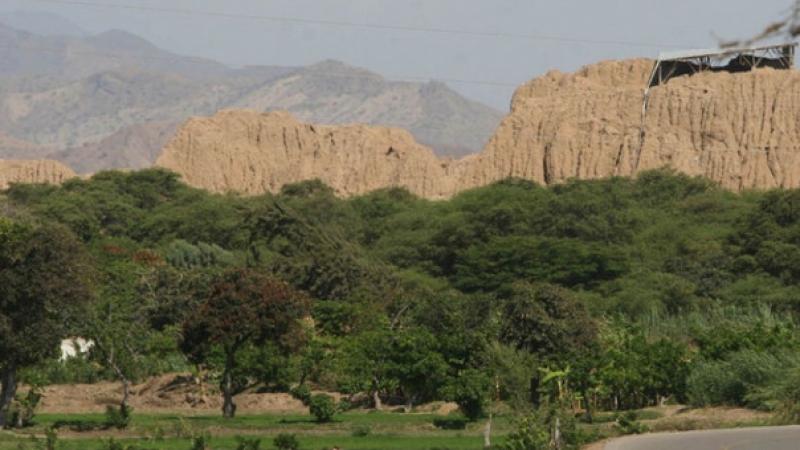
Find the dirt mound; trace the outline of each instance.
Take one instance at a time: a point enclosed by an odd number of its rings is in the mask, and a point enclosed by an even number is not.
[[[76,175],[71,169],[58,162],[50,160],[0,160],[0,189],[6,189],[12,183],[44,183],[59,184],[68,179],[75,177]]]
[[[359,194],[382,187],[402,186],[423,197],[440,198],[509,177],[519,177],[545,184],[559,183],[571,178],[589,179],[613,176],[632,176],[643,170],[671,167],[688,174],[705,176],[732,190],[800,187],[800,122],[800,71],[761,69],[746,73],[706,73],[674,79],[651,90],[645,107],[645,88],[652,66],[652,60],[609,61],[586,67],[572,74],[551,72],[520,87],[513,98],[512,109],[482,153],[456,161],[439,159],[401,130],[361,126],[326,127],[303,124],[284,113],[266,114],[227,111],[208,119],[192,119],[166,148],[157,164],[177,171],[192,185],[216,191],[232,190],[252,194],[277,191],[284,184],[319,177],[343,195]]]
[[[202,388],[193,377],[187,374],[171,374],[152,378],[131,388],[130,405],[136,410],[142,412],[170,412],[217,413],[221,410],[222,399],[215,387],[207,384]],[[53,385],[45,388],[40,412],[66,414],[104,412],[107,405],[118,405],[122,397],[122,388],[120,383],[99,382],[95,384]],[[307,414],[308,408],[288,394],[274,393],[244,393],[235,397],[238,411],[246,413],[269,412]]]
[[[340,126],[320,126],[301,123],[288,113],[259,113],[251,111],[223,111],[210,118],[195,118],[186,123],[164,150],[155,164],[179,172],[188,184],[217,192],[234,191],[250,194],[279,191],[284,184],[319,178],[344,196],[363,193],[390,186],[402,186],[423,197],[439,198],[451,195],[454,188],[450,174],[450,164],[439,160],[430,149],[418,144],[406,130],[362,125]]]

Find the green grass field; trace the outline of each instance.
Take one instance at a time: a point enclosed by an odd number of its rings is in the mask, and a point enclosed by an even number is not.
[[[58,428],[58,448],[65,450],[100,450],[108,448],[108,440],[112,438],[124,445],[133,445],[141,449],[188,450],[192,447],[192,436],[209,436],[211,449],[237,449],[236,436],[258,437],[262,440],[261,449],[273,449],[272,438],[281,433],[297,434],[302,449],[317,450],[334,448],[368,450],[398,449],[477,450],[483,447],[483,422],[469,424],[465,430],[443,430],[433,426],[433,420],[439,416],[431,414],[412,414],[365,412],[339,414],[332,423],[317,424],[307,415],[253,415],[227,420],[218,416],[134,415],[131,424],[124,430],[104,429],[104,416],[100,414],[44,414],[37,416],[35,425],[20,432],[0,434],[0,450],[34,449],[42,445],[45,430],[54,426]],[[498,443],[511,428],[511,420],[500,416],[494,423],[495,436]],[[40,439],[37,444],[31,436]]]

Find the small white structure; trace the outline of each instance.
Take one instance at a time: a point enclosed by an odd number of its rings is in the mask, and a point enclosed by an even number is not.
[[[94,343],[92,340],[88,340],[81,337],[71,337],[61,341],[61,347],[60,345],[61,353],[60,360],[63,361],[83,355],[89,352],[94,347]]]

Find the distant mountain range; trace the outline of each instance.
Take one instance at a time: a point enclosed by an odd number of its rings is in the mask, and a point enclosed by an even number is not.
[[[110,168],[139,168],[151,165],[178,125],[192,116],[213,114],[220,109],[238,108],[262,111],[285,110],[306,121],[331,124],[362,123],[400,127],[409,130],[420,142],[433,148],[440,156],[461,156],[481,150],[502,118],[502,113],[482,104],[468,100],[441,83],[389,82],[379,75],[335,61],[327,61],[307,67],[253,67],[233,69],[215,61],[172,54],[131,33],[115,30],[92,36],[56,16],[43,17],[22,13],[0,15],[0,158],[17,159],[46,157],[60,160],[82,174]]]
[[[59,15],[45,12],[38,12],[19,10],[18,11],[4,12],[0,13],[0,23],[8,25],[17,29],[44,36],[88,36],[90,33],[69,20]]]

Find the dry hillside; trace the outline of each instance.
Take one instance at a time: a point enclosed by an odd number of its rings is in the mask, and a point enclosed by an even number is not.
[[[692,175],[703,175],[732,190],[800,187],[800,157],[798,159],[800,72],[762,69],[747,73],[707,73],[675,79],[652,90],[647,114],[642,118],[643,91],[652,63],[646,59],[598,63],[571,74],[551,72],[520,87],[514,97],[512,109],[482,153],[457,161],[436,159],[429,150],[413,142],[408,134],[376,127],[318,127],[302,124],[283,114],[267,115],[230,111],[208,119],[192,119],[166,148],[159,164],[181,173],[190,184],[218,191],[235,190],[252,194],[279,189],[282,184],[320,177],[344,196],[387,186],[401,186],[428,198],[446,197],[464,189],[480,186],[508,177],[523,177],[546,185],[570,179],[634,175],[640,171],[668,166]]]

